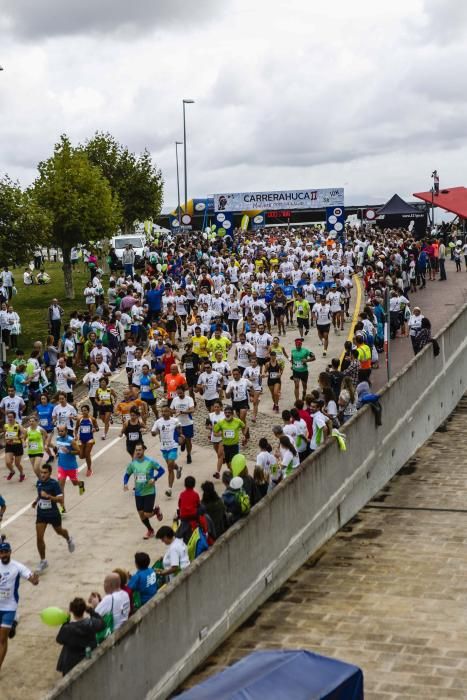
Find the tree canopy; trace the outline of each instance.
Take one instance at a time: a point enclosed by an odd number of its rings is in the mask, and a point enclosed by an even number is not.
[[[160,214],[163,195],[163,181],[161,172],[153,163],[149,151],[145,150],[138,156],[130,152],[127,147],[122,145],[110,134],[97,132],[93,138],[88,140],[83,147],[91,163],[99,167],[109,183],[114,195],[117,195],[121,205],[121,215],[120,224],[123,231],[128,232],[132,229],[136,220],[141,222],[147,219],[153,219]]]
[[[113,193],[109,183],[99,167],[91,163],[85,151],[81,148],[73,148],[67,136],[63,135],[56,145],[52,157],[38,164],[39,175],[33,184],[32,192],[36,202],[48,213],[51,222],[50,233],[51,242],[62,250],[66,298],[74,298],[74,293],[70,257],[71,248],[76,245],[99,241],[115,234],[121,217],[121,208],[117,196]]]
[[[51,220],[48,212],[39,206],[31,190],[22,191],[21,186],[6,176],[0,179],[0,259],[3,264],[14,265],[22,264],[30,261],[36,248],[41,245],[48,245],[51,227]]]

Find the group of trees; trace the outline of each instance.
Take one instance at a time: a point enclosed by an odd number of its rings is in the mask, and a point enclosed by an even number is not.
[[[156,217],[160,213],[163,193],[163,182],[161,173],[154,164],[148,150],[137,156],[116,141],[110,134],[96,133],[94,137],[75,148],[64,134],[55,146],[52,157],[38,164],[38,176],[32,185],[25,190],[6,176],[0,179],[0,260],[2,264],[21,264],[29,261],[35,248],[42,246],[61,248],[63,254],[63,267],[66,297],[73,298],[74,294],[70,254],[73,246],[106,239],[114,235],[119,228],[125,232],[131,231],[135,222]]]

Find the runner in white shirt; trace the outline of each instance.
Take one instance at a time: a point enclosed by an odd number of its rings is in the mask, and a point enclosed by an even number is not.
[[[262,391],[262,369],[259,365],[257,356],[253,356],[251,359],[251,366],[247,368],[244,373],[243,378],[251,382],[253,390],[252,395],[253,410],[252,421],[256,423],[260,398]]]
[[[342,293],[338,290],[335,284],[331,287],[331,291],[327,295],[327,300],[330,306],[330,310],[332,315],[332,323],[336,334],[338,335],[340,331],[344,331],[344,324],[343,301]]]
[[[235,344],[235,358],[237,362],[238,367],[240,368],[242,373],[246,368],[250,366],[250,360],[251,356],[255,354],[255,348],[251,343],[247,342],[245,333],[240,333],[239,338],[239,342]]]
[[[128,378],[128,384],[131,385],[134,365],[136,348],[133,338],[129,338],[125,347],[124,352],[126,357],[126,361],[125,365],[126,371]],[[151,341],[150,343],[150,344],[154,341]]]
[[[269,349],[272,342],[272,337],[269,333],[265,332],[265,328],[263,324],[258,325],[258,330],[254,336],[254,342],[256,354],[260,367],[265,365],[269,356]]]
[[[209,431],[209,439],[212,444],[217,457],[217,462],[216,471],[213,476],[219,479],[224,459],[224,454],[222,442],[222,437],[221,433],[214,433],[214,427],[217,423],[225,418],[225,415],[223,409],[222,403],[219,399],[212,406],[213,411],[209,413],[209,417],[206,421],[206,426]]]
[[[326,303],[326,299],[323,295],[320,302],[315,303],[312,310],[313,316],[316,322],[317,329],[319,338],[323,345],[323,357],[327,356],[328,338],[331,321],[331,310],[330,305]]]
[[[147,359],[143,357],[143,352],[141,348],[137,347],[135,353],[135,358],[133,364],[131,382],[133,386],[140,387],[140,380],[142,373],[142,368],[144,364],[150,367],[150,363]]]
[[[172,400],[170,406],[175,418],[179,421],[185,441],[181,446],[182,452],[186,446],[187,456],[187,464],[192,464],[192,459],[191,455],[192,451],[192,439],[194,435],[194,422],[192,416],[195,406],[193,398],[185,392],[184,387],[178,387],[176,391],[176,395]]]
[[[204,371],[199,375],[197,383],[197,391],[202,394],[205,402],[205,405],[208,411],[211,409],[215,401],[219,399],[219,391],[221,388],[223,383],[221,374],[217,371],[213,371],[212,364],[210,361],[206,360],[204,363]]]
[[[213,370],[221,375],[223,380],[223,389],[227,386],[229,379],[231,375],[231,369],[229,363],[223,359],[223,354],[221,350],[218,350],[215,354],[215,360],[212,364]],[[222,399],[222,391],[220,397]]]
[[[33,585],[39,584],[39,577],[23,564],[15,560],[11,559],[11,547],[9,543],[4,540],[2,535],[0,542],[0,669],[6,655],[8,646],[8,640],[10,632],[15,625],[15,621],[19,600],[19,586],[20,578],[27,580]]]
[[[26,405],[24,401],[21,397],[17,396],[14,387],[8,387],[8,394],[1,400],[0,405],[0,409],[5,423],[6,420],[6,413],[10,411],[15,413],[16,421],[21,425],[22,419],[22,413],[25,409]]]
[[[168,488],[165,493],[168,497],[172,497],[172,488],[176,473],[179,480],[182,474],[182,467],[177,465],[178,449],[178,445],[184,442],[182,427],[178,419],[171,417],[171,410],[169,406],[164,406],[161,411],[163,416],[154,422],[151,432],[153,436],[158,435],[160,436],[161,449],[162,455],[167,464],[168,470]],[[176,434],[178,437],[178,442],[175,438]]]
[[[73,388],[71,382],[76,381],[76,376],[72,369],[67,366],[64,357],[59,357],[55,370],[56,387],[58,392],[63,392],[67,394],[68,400],[73,401]]]
[[[234,368],[232,372],[233,379],[227,384],[226,391],[226,397],[232,399],[232,410],[237,413],[238,417],[246,424],[247,411],[249,408],[249,397],[254,391],[252,382],[246,379],[242,378],[241,372],[239,368]],[[245,436],[248,437],[248,431]]]
[[[66,393],[60,393],[58,397],[58,402],[55,406],[52,412],[52,420],[55,426],[66,426],[69,434],[73,436],[73,422],[77,416],[77,411],[71,404],[67,403]]]

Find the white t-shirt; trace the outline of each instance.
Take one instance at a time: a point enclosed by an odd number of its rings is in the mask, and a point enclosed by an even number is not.
[[[226,391],[227,395],[231,397],[234,402],[238,402],[248,400],[248,391],[253,388],[252,382],[247,379],[241,378],[238,380],[232,380],[227,384]]]
[[[331,309],[329,304],[322,305],[321,303],[316,303],[313,307],[313,312],[316,316],[316,321],[317,325],[328,325],[330,322],[330,317]]]
[[[150,368],[150,364],[148,360],[142,357],[140,360],[135,359],[133,362],[133,366],[132,383],[137,386],[140,386],[140,380],[142,373],[142,367],[145,365]]]
[[[319,445],[323,443],[323,437],[318,443],[318,437],[321,432],[320,428],[321,429],[326,425],[327,421],[326,417],[319,411],[315,412],[317,413],[312,414],[313,422],[313,430],[312,437],[310,443],[310,450],[316,450]]]
[[[88,396],[93,399],[96,395],[96,391],[99,387],[99,382],[102,377],[102,373],[98,371],[99,372],[88,372],[83,378],[83,383],[88,386]]]
[[[191,413],[194,409],[194,401],[192,397],[186,394],[184,398],[177,397],[176,395],[173,399],[170,406],[173,411],[190,411],[190,414],[177,415],[176,417],[182,427],[185,426],[193,425],[193,419]]]
[[[256,465],[262,468],[265,474],[269,474],[273,465],[276,464],[276,459],[273,454],[266,451],[261,451],[256,458]]]
[[[6,396],[0,401],[0,407],[5,413],[5,414],[9,411],[14,411],[18,423],[21,423],[21,414],[25,407],[25,403],[21,397],[17,396],[12,397]]]
[[[126,368],[133,368],[135,359],[135,354],[136,348],[133,344],[133,346],[125,346],[124,351],[126,358]],[[152,340],[151,343],[153,342]]]
[[[329,292],[327,296],[327,300],[330,305],[331,312],[339,312],[341,309],[342,294],[338,291]]]
[[[290,468],[294,469],[299,466],[300,463],[298,455],[294,455],[290,450],[281,446],[280,449],[281,461],[281,465],[284,470]]]
[[[99,604],[96,606],[95,611],[102,616],[112,611],[114,623],[114,630],[119,628],[128,620],[130,609],[130,601],[128,593],[125,591],[121,590],[113,593],[105,595]]]
[[[225,418],[225,413],[222,411],[218,414],[212,411],[209,415],[209,420],[213,429],[218,422]],[[219,443],[222,439],[221,433],[215,433],[212,428],[211,433],[210,441],[214,443]]]
[[[254,337],[254,341],[256,348],[256,354],[258,358],[266,358],[268,354],[270,346],[272,342],[272,337],[269,333],[265,332],[261,335],[258,331]]]
[[[97,291],[95,287],[86,287],[83,292],[83,293],[85,297],[85,303],[88,304],[94,304],[95,302],[96,295]]]
[[[178,442],[175,440],[174,435],[177,428],[181,426],[179,419],[175,418],[171,418],[167,420],[160,418],[154,422],[152,429],[152,433],[159,432],[161,445],[161,450],[170,450],[178,448]]]
[[[245,379],[249,380],[252,384],[255,391],[262,391],[261,380],[261,367],[258,366],[254,367],[251,366],[245,369],[244,375],[243,375]]]
[[[18,604],[18,586],[20,577],[28,579],[32,576],[32,573],[26,566],[19,562],[11,559],[8,564],[3,564],[0,560],[0,611],[16,611]]]
[[[76,375],[74,373],[71,368],[67,367],[62,368],[58,364],[55,369],[56,385],[57,391],[60,392],[70,393],[72,390],[71,386],[68,381],[76,379]]]
[[[52,412],[52,419],[55,420],[57,426],[67,425],[67,429],[73,429],[73,423],[71,419],[77,417],[77,411],[72,405],[68,404],[64,406],[57,404],[54,408]]]
[[[222,385],[222,377],[220,373],[216,371],[211,371],[210,373],[206,372],[202,372],[198,379],[198,385],[202,386],[204,390],[203,393],[203,398],[206,400],[212,400],[218,398],[219,396],[218,386]]]
[[[229,376],[231,371],[230,366],[227,361],[223,361],[219,362],[213,362],[212,365],[213,371],[217,372],[223,377],[224,385],[227,385]]]
[[[178,567],[182,570],[188,567],[190,563],[187,548],[183,540],[175,537],[174,540],[168,547],[163,558],[163,566],[165,570],[172,567]],[[175,574],[170,574],[169,579],[170,580],[174,579]]]
[[[237,362],[239,367],[245,368],[250,366],[249,353],[254,355],[255,351],[255,347],[248,342],[243,343],[239,342],[235,344],[237,355]]]

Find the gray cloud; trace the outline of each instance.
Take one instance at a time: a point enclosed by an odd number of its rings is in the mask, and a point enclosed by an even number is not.
[[[148,32],[158,28],[168,27],[188,31],[192,25],[208,19],[218,4],[213,0],[197,0],[193,5],[185,0],[96,0],[47,0],[43,3],[39,0],[2,0],[2,26],[17,35],[30,40],[68,35],[118,33],[122,38]]]
[[[467,4],[462,0],[444,0],[441,2],[438,0],[425,0],[423,7],[425,18],[425,24],[420,30],[420,35],[423,40],[443,45],[456,42],[465,37],[467,30]]]

